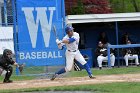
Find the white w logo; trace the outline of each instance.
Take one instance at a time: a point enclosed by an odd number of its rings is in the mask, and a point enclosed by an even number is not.
[[[45,7],[36,7],[34,10],[34,7],[23,7],[22,10],[24,12],[28,28],[30,37],[31,39],[32,47],[34,48],[36,47],[37,35],[39,23],[40,23],[42,31],[43,37],[44,39],[45,47],[49,47],[50,35],[52,23],[52,21],[54,10],[56,10],[56,8],[54,7],[49,7],[48,9],[50,12],[49,22],[48,19],[48,18],[46,14],[47,8]],[[37,13],[36,21],[33,19],[35,19],[33,13],[33,11],[36,11]]]

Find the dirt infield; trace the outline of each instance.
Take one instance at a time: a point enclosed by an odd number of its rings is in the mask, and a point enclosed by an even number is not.
[[[48,79],[42,79],[32,80],[20,81],[16,81],[12,83],[8,84],[3,84],[1,81],[0,86],[0,90],[10,89],[14,89],[29,88],[38,88],[45,87],[60,86],[75,85],[90,84],[108,83],[115,82],[140,82],[140,74],[122,74],[120,75],[109,75],[101,76],[97,76],[96,79],[91,79],[87,77],[81,77],[65,78],[59,78],[53,81],[51,81]]]

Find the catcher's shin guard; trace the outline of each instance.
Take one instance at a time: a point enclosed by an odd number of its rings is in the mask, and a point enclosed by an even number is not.
[[[3,83],[12,83],[13,81],[12,80],[8,80],[4,79]]]
[[[14,81],[10,80],[11,74],[12,76],[13,69],[10,65],[7,70],[7,72],[5,76],[5,78],[3,82],[4,83],[10,83]]]
[[[1,66],[0,69],[0,76],[4,76],[5,78],[5,76],[7,72],[8,71],[4,70]]]

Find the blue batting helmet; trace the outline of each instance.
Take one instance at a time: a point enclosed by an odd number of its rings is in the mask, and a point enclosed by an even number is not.
[[[67,26],[65,30],[66,32],[66,33],[73,30],[74,28],[71,26]]]

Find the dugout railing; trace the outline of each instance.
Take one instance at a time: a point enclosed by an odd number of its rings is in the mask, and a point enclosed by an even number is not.
[[[119,56],[121,55],[120,54],[118,49],[123,48],[127,48],[136,47],[140,47],[140,44],[132,44],[130,45],[108,45],[107,48],[108,62],[108,67],[111,67],[110,58],[110,50],[111,48],[116,49],[117,49],[117,56],[116,56],[118,64],[118,67],[120,67],[120,60],[119,62],[120,58],[122,59],[123,58]]]

